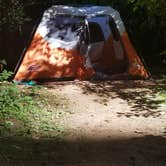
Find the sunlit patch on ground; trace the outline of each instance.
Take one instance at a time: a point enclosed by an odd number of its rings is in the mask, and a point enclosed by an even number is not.
[[[166,150],[166,120],[166,116],[161,109],[164,100],[163,96],[157,97],[160,92],[157,88],[164,89],[165,85],[149,81],[108,81],[102,82],[71,81],[67,82],[58,82],[38,87],[31,95],[36,102],[40,109],[36,112],[32,112],[29,117],[32,123],[26,131],[19,135],[16,131],[15,135],[11,132],[10,134],[0,138],[0,161],[6,166],[11,165],[24,166],[28,165],[51,166],[55,165],[72,166],[130,166],[135,166],[139,165],[148,166],[153,166],[154,164],[158,166],[164,166],[166,162],[165,158]],[[21,92],[25,91],[32,87],[19,86]],[[9,121],[5,122],[10,125],[16,124],[20,125],[18,121]]]

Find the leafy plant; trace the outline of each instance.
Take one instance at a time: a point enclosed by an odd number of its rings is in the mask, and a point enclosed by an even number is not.
[[[0,64],[5,65],[7,65],[7,63],[4,59],[0,59]]]
[[[22,26],[23,24],[27,19],[27,17],[24,11],[24,7],[23,3],[19,0],[9,0],[3,1],[5,0],[0,0],[0,8],[2,15],[0,16],[2,16],[0,21],[0,25],[3,26],[7,25],[10,30],[18,28],[21,28],[21,24]]]
[[[0,73],[3,69],[4,65],[7,65],[6,61],[4,59],[0,59]]]
[[[31,87],[27,86],[23,87],[10,83],[5,82],[0,84],[0,136],[10,135],[14,134],[19,135],[23,135],[37,137],[56,137],[62,136],[63,130],[63,125],[56,121],[64,116],[64,109],[65,108],[61,109],[62,105],[62,100],[60,100],[60,97],[44,91],[37,87]]]
[[[8,70],[3,70],[1,74],[0,72],[0,82],[6,81],[8,79],[12,76],[13,72],[7,71]]]
[[[61,105],[60,99],[56,96],[41,90],[41,88],[37,86],[33,87],[25,86],[26,87],[21,87],[15,84],[6,81],[13,73],[6,70],[2,70],[4,71],[0,75],[0,107],[0,136],[12,134],[12,128],[19,128],[19,133],[38,136],[57,136],[62,133],[60,129],[61,124],[57,124],[55,120],[59,118],[63,115],[62,111],[57,111]],[[49,133],[53,131],[54,134]]]
[[[33,101],[31,97],[22,92],[20,92],[16,85],[12,84],[5,84],[0,86],[0,116],[1,118],[6,120],[11,118],[12,117],[16,116],[19,119],[24,119],[24,113],[30,109],[32,109],[33,103]]]

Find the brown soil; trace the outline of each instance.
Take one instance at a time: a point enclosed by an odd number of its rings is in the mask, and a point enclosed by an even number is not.
[[[38,158],[26,161],[18,163],[18,161],[13,162],[12,165],[38,165],[53,166],[57,165],[72,166],[166,166],[166,108],[162,101],[155,98],[155,94],[157,93],[159,88],[162,89],[166,88],[165,84],[155,81],[129,81],[124,81],[91,82],[81,82],[77,81],[71,82],[61,82],[47,86],[49,91],[65,95],[65,97],[70,100],[69,111],[64,121],[65,127],[68,133],[63,141],[49,140],[38,140],[37,142],[33,142],[34,148],[38,154]],[[32,140],[26,141],[26,147],[28,147],[30,143],[32,146]],[[40,155],[41,151],[45,153]]]

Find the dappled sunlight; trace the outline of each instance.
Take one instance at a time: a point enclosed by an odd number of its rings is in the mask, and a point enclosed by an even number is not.
[[[114,99],[119,98],[127,102],[128,106],[131,108],[130,112],[125,112],[118,115],[119,116],[125,116],[130,117],[134,116],[137,117],[142,116],[147,117],[151,116],[153,117],[160,116],[161,108],[161,104],[166,101],[163,100],[165,99],[157,99],[156,95],[158,91],[158,88],[162,89],[166,88],[165,84],[160,84],[156,85],[156,83],[151,81],[145,81],[141,80],[141,81],[126,80],[122,81],[95,81],[78,83],[78,84],[82,89],[84,94],[90,94],[88,95],[94,94],[98,96],[99,97],[98,101],[105,101],[102,103],[107,103],[110,99]]]
[[[85,57],[80,54],[78,50],[66,50],[62,48],[57,48],[51,49],[49,45],[45,39],[40,36],[40,34],[36,34],[29,48],[17,73],[14,79],[15,80],[22,80],[43,79],[59,78],[68,77],[76,77],[81,79],[84,78],[88,77],[94,72],[90,69],[86,69],[84,66]]]
[[[26,51],[23,59],[20,63],[14,79],[16,81],[37,80],[48,79],[53,80],[69,78],[75,79],[86,80],[91,78],[94,79],[112,79],[117,73],[118,77],[124,77],[128,75],[133,76],[137,76],[142,78],[146,78],[150,77],[132,44],[125,29],[122,21],[118,12],[110,7],[97,6],[87,7],[78,7],[55,5],[44,12],[41,22],[37,28],[30,45]]]
[[[127,118],[125,114],[125,107],[120,112],[124,114],[119,117],[114,111],[114,116],[112,116],[114,110],[107,110],[103,111],[104,106],[98,108],[99,104],[95,103],[97,109],[91,112],[93,110],[82,110],[79,116],[69,112],[72,110],[66,110],[67,116],[63,117],[65,121],[58,121],[58,119],[50,118],[52,117],[51,113],[52,109],[49,108],[49,116],[45,116],[54,123],[50,126],[45,121],[45,120],[38,124],[41,129],[39,133],[36,125],[31,126],[33,131],[37,129],[34,134],[27,128],[25,133],[18,133],[14,129],[11,136],[0,136],[0,163],[6,166],[11,165],[24,166],[28,165],[36,166],[40,165],[51,166],[59,165],[68,166],[72,165],[81,166],[108,166],[112,165],[117,166],[134,166],[138,165],[149,166],[153,166],[154,162],[158,166],[164,166],[166,162],[165,153],[166,155],[166,135],[162,133],[161,128],[165,123],[164,119],[156,118],[134,118],[133,117]],[[92,102],[87,104],[84,102],[83,97],[89,100],[88,96],[94,94],[100,98],[104,95],[106,99],[110,98],[113,100],[116,96],[128,102],[133,102],[135,106],[140,97],[147,92],[154,88],[155,82],[135,81],[121,81],[97,82],[77,81],[75,82],[58,82],[54,83],[54,86],[43,86],[43,91],[49,93],[50,97],[46,96],[46,101],[49,97],[52,103],[55,103],[56,96],[60,94],[64,94],[65,89],[60,87],[71,84],[67,90],[71,89],[72,94],[72,98],[74,93],[79,100],[75,100],[80,109],[85,105],[92,104]],[[40,100],[40,104],[42,102],[41,108],[45,109],[46,103]],[[53,128],[55,123],[59,123],[59,128]],[[83,96],[82,91],[77,92],[81,88],[86,95]],[[72,87],[74,83],[80,88]],[[140,108],[142,103],[137,103]],[[43,114],[40,114],[41,118],[44,118]],[[57,95],[52,97],[51,93]],[[142,116],[141,111],[138,113]],[[68,99],[68,95],[64,96]],[[64,99],[59,100],[64,102]],[[68,104],[71,104],[70,99]],[[76,120],[73,118],[77,116]],[[80,110],[76,110],[78,113]],[[34,117],[38,119],[35,115]],[[44,110],[45,113],[48,113]]]
[[[71,107],[66,111],[68,115],[64,117],[64,121],[59,121],[51,117],[53,116],[47,116],[47,119],[52,121],[54,127],[54,122],[61,122],[60,128],[49,128],[50,126],[44,120],[39,124],[39,128],[43,125],[39,133],[38,130],[31,136],[31,130],[27,129],[25,133],[14,133],[9,137],[0,137],[0,162],[4,165],[9,165],[26,166],[30,165],[39,166],[43,165],[48,166],[60,165],[67,166],[73,165],[80,166],[108,166],[112,165],[117,166],[143,166],[153,166],[154,162],[158,166],[163,166],[166,162],[165,153],[166,155],[166,136],[163,132],[162,128],[165,124],[165,119],[158,117],[154,118],[152,117],[144,118],[140,117],[126,117],[125,104],[122,104],[120,112],[121,116],[112,108],[105,110],[105,107],[100,105],[96,102],[85,103],[90,100],[89,96],[94,94],[100,99],[104,98],[113,100],[117,97],[124,100],[128,103],[133,102],[132,106],[135,110],[130,112],[134,116],[134,112],[143,117],[141,110],[138,114],[136,106],[142,109],[142,103],[137,102],[142,95],[155,88],[155,82],[141,81],[127,81],[88,82],[87,81],[65,82],[54,82],[54,86],[41,86],[40,93],[42,88],[44,92],[49,92],[51,102],[55,104],[55,97],[62,93],[68,100],[67,106],[69,105],[74,101],[73,105],[77,105],[79,107]],[[40,100],[42,110],[44,111],[46,103]],[[89,106],[95,103],[96,110],[92,110]],[[113,106],[117,107],[121,104],[119,101]],[[74,113],[70,112],[72,108],[77,108]],[[32,131],[38,127],[33,124]],[[145,100],[145,107],[149,107],[148,103]],[[71,101],[68,95],[70,95],[73,100]],[[49,108],[49,114],[53,110]],[[161,88],[166,86],[161,84]],[[68,86],[65,91],[65,85]],[[52,96],[51,94],[56,94],[56,96]],[[39,114],[43,118],[43,114]],[[82,110],[82,107],[87,108]],[[73,86],[74,83],[77,86]],[[48,96],[46,98],[47,101]]]

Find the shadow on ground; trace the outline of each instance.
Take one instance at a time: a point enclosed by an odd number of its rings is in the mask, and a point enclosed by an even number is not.
[[[99,102],[104,104],[111,99],[119,98],[122,99],[128,103],[131,107],[131,112],[126,114],[125,112],[124,115],[128,117],[133,116],[142,116],[146,117],[151,116],[155,117],[160,115],[160,111],[156,110],[161,106],[159,105],[166,101],[163,99],[156,99],[156,94],[162,90],[166,90],[166,84],[165,84],[161,82],[160,83],[156,82],[139,80],[135,81],[131,80],[126,80],[122,81],[103,81],[83,82],[79,82],[78,84],[82,89],[84,94],[94,94],[99,97]],[[122,113],[121,115],[118,116],[122,116]]]
[[[86,166],[165,166],[166,162],[166,138],[158,136],[149,135],[141,138],[135,138],[127,139],[119,138],[115,139],[91,140],[85,139],[87,140],[80,139],[76,140],[64,141],[58,141],[51,139],[37,139],[39,140],[24,138],[6,138],[0,139],[0,160],[1,166],[25,166],[29,165],[36,166],[49,166],[62,165],[71,166],[69,165],[81,166],[85,165]]]

